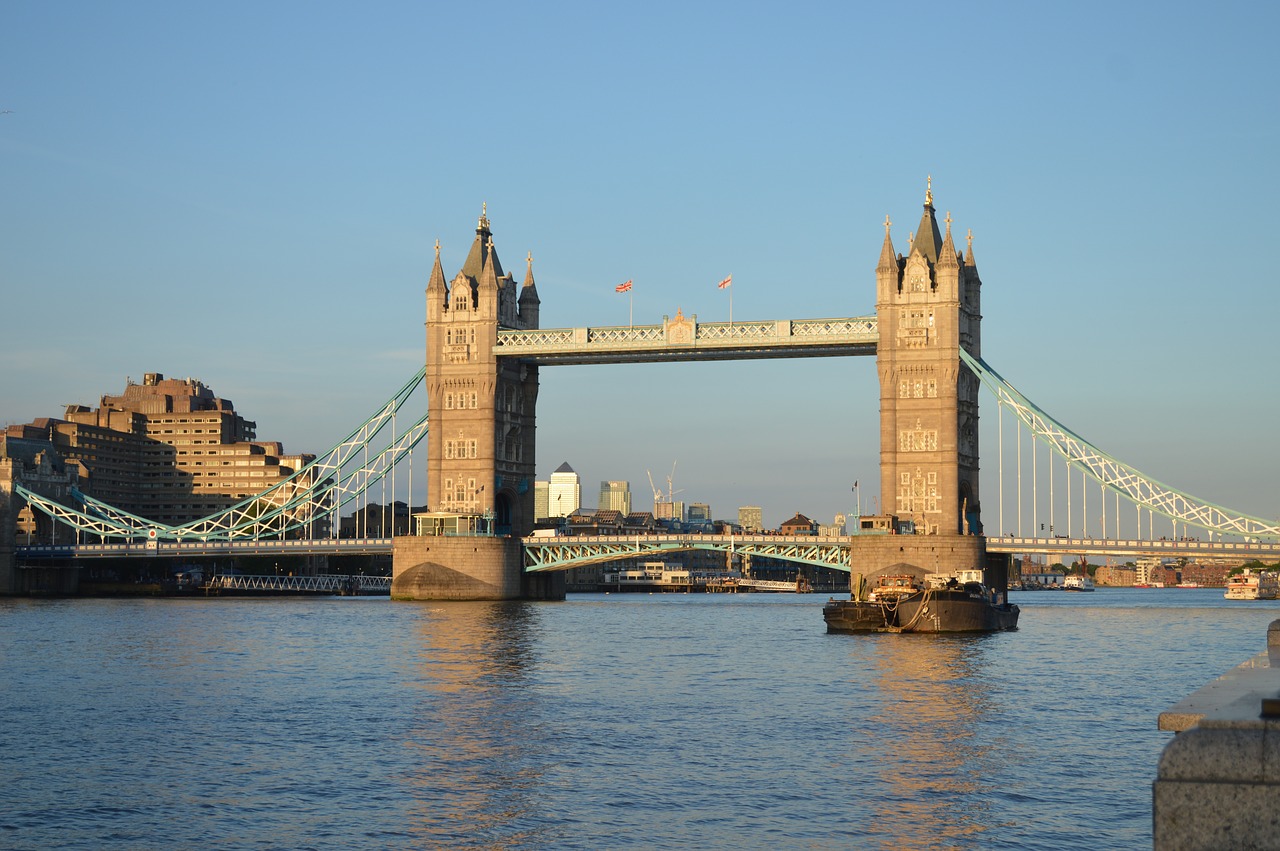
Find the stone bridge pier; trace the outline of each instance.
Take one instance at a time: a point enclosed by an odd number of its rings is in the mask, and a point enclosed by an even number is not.
[[[14,491],[14,485],[20,484],[33,491],[55,498],[64,497],[69,488],[77,484],[81,467],[76,462],[62,463],[44,443],[0,437],[4,444],[0,453],[0,595],[72,595],[78,590],[79,569],[73,565],[44,565],[37,567],[19,567],[15,551],[18,541],[18,529],[23,501]],[[49,538],[52,521],[32,516],[27,522],[37,540]]]

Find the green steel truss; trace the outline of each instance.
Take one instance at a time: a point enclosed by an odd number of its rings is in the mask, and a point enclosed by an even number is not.
[[[744,536],[701,534],[657,534],[637,536],[604,536],[576,539],[571,536],[555,538],[524,538],[524,572],[551,571],[628,558],[641,558],[693,550],[706,550],[774,558],[849,572],[851,539],[847,537],[834,537],[750,535]]]
[[[374,484],[383,480],[428,432],[428,415],[423,415],[403,431],[397,431],[396,416],[425,377],[425,366],[376,412],[369,417],[346,438],[323,455],[270,488],[216,514],[181,525],[167,525],[133,515],[72,489],[72,495],[84,508],[74,508],[15,484],[14,490],[33,507],[57,521],[85,533],[105,538],[211,541],[284,537],[298,530],[313,532],[317,521],[329,514],[334,532],[339,510],[364,494]]]
[[[1064,459],[1071,468],[1081,470],[1110,491],[1119,494],[1140,507],[1178,522],[1219,534],[1241,536],[1247,539],[1280,538],[1280,524],[1230,510],[1183,493],[1165,485],[1101,451],[1062,425],[1026,398],[981,359],[976,359],[962,349],[960,354],[963,361],[995,396],[1001,406],[1011,411],[1029,430],[1036,440],[1043,442]]]

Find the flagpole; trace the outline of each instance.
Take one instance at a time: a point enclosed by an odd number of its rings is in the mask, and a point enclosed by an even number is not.
[[[633,327],[633,304],[634,294],[632,290],[628,290],[629,298],[629,328]]]

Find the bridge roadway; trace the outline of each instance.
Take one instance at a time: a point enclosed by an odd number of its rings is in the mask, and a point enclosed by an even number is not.
[[[655,556],[687,550],[710,550],[771,557],[849,571],[849,546],[855,536],[720,535],[714,534],[648,534],[644,535],[529,537],[523,539],[526,572],[556,570],[625,558]],[[61,558],[249,556],[291,555],[391,555],[392,537],[373,538],[296,540],[241,540],[226,542],[154,541],[108,544],[33,545],[14,548],[20,562]],[[1067,537],[1044,538],[1009,536],[987,538],[988,552],[1010,554],[1134,556],[1151,555],[1188,558],[1239,557],[1267,562],[1280,560],[1280,542],[1218,542]]]
[[[986,543],[988,552],[1016,555],[1027,554],[1097,555],[1118,556],[1148,556],[1208,558],[1241,557],[1247,559],[1257,559],[1268,563],[1280,560],[1280,541],[1258,542],[1211,542],[1180,540],[1102,539],[1079,537],[1063,537],[1043,538],[1006,535],[1001,537],[988,537]]]
[[[14,551],[20,561],[32,559],[132,557],[196,557],[226,555],[248,556],[259,555],[390,555],[392,551],[392,539],[388,538],[249,540],[206,542],[145,541],[110,544],[40,545],[17,546]]]

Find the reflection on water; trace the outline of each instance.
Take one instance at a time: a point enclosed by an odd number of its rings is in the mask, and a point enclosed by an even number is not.
[[[867,747],[883,755],[878,764],[882,788],[874,797],[869,832],[878,836],[882,848],[949,846],[968,836],[965,845],[992,826],[986,795],[997,777],[992,760],[998,743],[991,739],[989,726],[980,734],[980,724],[989,714],[987,694],[990,684],[983,674],[983,655],[990,635],[934,636],[883,635],[870,642],[875,687],[880,691],[879,711],[871,716],[860,737]]]
[[[536,842],[546,827],[537,823],[539,804],[536,791],[546,758],[537,724],[536,697],[526,680],[535,659],[538,629],[538,608],[526,602],[460,602],[427,606],[416,633],[415,660],[423,695],[407,745],[416,752],[408,782],[423,793],[410,809],[415,833],[441,846],[500,848]]]
[[[393,603],[368,599],[123,601],[0,601],[0,774],[6,781],[0,816],[0,847],[7,849],[264,848],[366,849],[949,848],[1009,851],[1150,847],[1150,782],[1167,737],[1154,726],[1158,711],[1259,651],[1280,602],[1230,606],[1212,589],[1143,594],[1102,591],[1089,595],[1027,594],[1018,632],[978,636],[827,635],[819,600],[809,595],[581,595],[560,603]]]

